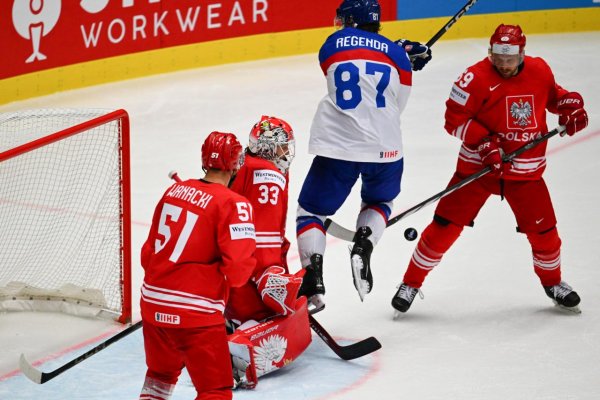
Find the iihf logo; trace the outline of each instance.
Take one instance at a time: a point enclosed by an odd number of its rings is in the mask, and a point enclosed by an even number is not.
[[[37,60],[44,60],[48,57],[41,52],[40,46],[42,37],[47,35],[55,26],[59,18],[61,10],[61,0],[15,0],[13,4],[12,14],[13,24],[18,34],[22,37],[31,41],[32,47],[32,54],[26,59],[25,63],[31,63]]]

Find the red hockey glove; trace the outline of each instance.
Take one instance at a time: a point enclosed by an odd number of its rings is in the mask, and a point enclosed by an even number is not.
[[[571,136],[588,126],[588,116],[584,108],[584,102],[581,95],[576,92],[569,92],[560,99],[557,104],[557,110],[559,114],[559,125],[565,125],[567,134]]]
[[[297,294],[302,283],[302,278],[306,270],[302,269],[295,274],[287,274],[284,268],[280,266],[272,266],[267,268],[261,276],[256,282],[257,288],[265,305],[272,310],[281,315],[286,315],[294,313]]]
[[[481,158],[481,161],[483,165],[491,167],[492,173],[496,175],[501,175],[503,171],[502,150],[498,146],[497,142],[486,138],[483,142],[479,144],[477,150]]]

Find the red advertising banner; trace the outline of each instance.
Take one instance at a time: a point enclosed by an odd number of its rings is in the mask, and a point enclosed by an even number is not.
[[[0,79],[37,71],[114,56],[187,44],[265,33],[270,33],[333,26],[333,19],[340,0],[153,0],[0,0],[0,50],[4,58],[0,66]],[[382,11],[382,20],[394,20],[396,15],[396,0],[380,0]]]

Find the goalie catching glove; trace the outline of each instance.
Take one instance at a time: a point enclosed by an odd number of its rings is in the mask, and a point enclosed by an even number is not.
[[[432,54],[431,50],[428,46],[424,45],[419,42],[415,42],[404,39],[400,39],[395,42],[396,43],[404,48],[409,57],[412,67],[413,71],[418,71],[422,70],[427,63],[432,59]]]
[[[557,104],[557,109],[559,116],[559,125],[562,125],[566,127],[566,133],[570,136],[574,135],[577,132],[587,127],[588,123],[588,116],[584,108],[584,102],[581,95],[576,92],[570,92],[561,97]]]
[[[295,274],[288,274],[283,266],[270,266],[263,273],[256,281],[257,288],[265,305],[275,312],[280,315],[287,315],[294,312],[298,291],[302,283],[302,278],[306,270],[302,269]]]

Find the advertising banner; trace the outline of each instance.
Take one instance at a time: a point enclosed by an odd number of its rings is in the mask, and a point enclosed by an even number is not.
[[[93,60],[168,47],[243,36],[333,26],[333,18],[341,0],[315,0],[311,1],[285,0],[1,0],[0,5],[0,49],[3,55],[3,61],[0,65],[0,79],[57,67]],[[380,0],[383,20],[394,20],[396,16],[396,0]]]

